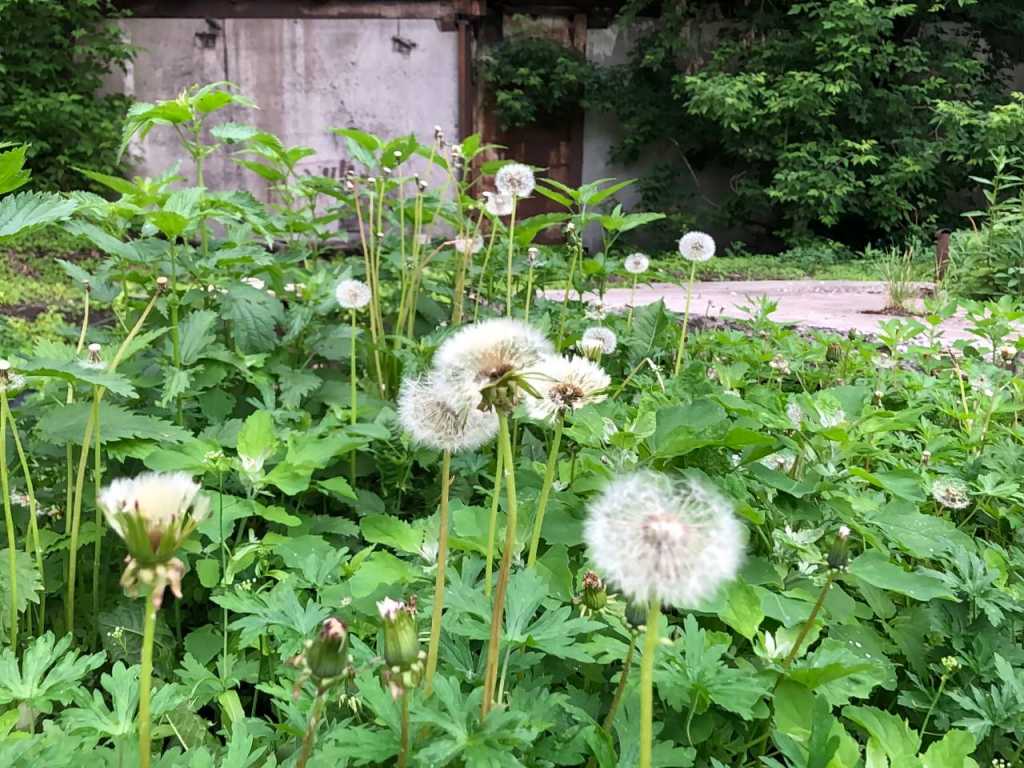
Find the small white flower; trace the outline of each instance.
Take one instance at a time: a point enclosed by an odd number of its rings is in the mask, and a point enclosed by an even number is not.
[[[600,326],[593,326],[586,329],[582,335],[581,342],[585,343],[594,342],[600,342],[602,353],[607,355],[614,353],[617,347],[617,336],[611,329]]]
[[[254,288],[257,290],[264,290],[266,286],[265,281],[257,277],[246,277],[241,279],[241,282]]]
[[[197,524],[207,517],[209,510],[209,501],[204,497],[199,496],[200,487],[189,474],[181,472],[169,473],[147,472],[133,478],[116,479],[101,491],[98,500],[110,526],[118,535],[124,537],[125,529],[124,516],[139,517],[152,538],[155,534],[158,538],[168,528],[188,519]]]
[[[704,262],[709,260],[714,256],[716,248],[714,239],[708,234],[697,231],[691,231],[681,237],[678,244],[679,251],[683,258],[692,262]]]
[[[732,512],[732,504],[716,490],[693,478],[672,479],[650,471],[641,471],[615,479],[589,506],[584,535],[590,555],[598,571],[631,601],[645,603],[655,599],[672,606],[694,607],[715,594],[721,585],[735,577],[743,556],[743,528]]]
[[[480,392],[465,392],[466,377],[447,377],[441,372],[435,371],[422,378],[409,378],[403,381],[398,400],[398,417],[401,425],[415,443],[452,452],[475,449],[493,440],[498,430],[497,415],[492,411],[481,411],[478,407]]]
[[[784,356],[780,355],[775,355],[769,363],[769,366],[775,371],[783,375],[790,374],[790,365]]]
[[[406,610],[406,604],[401,601],[397,601],[387,597],[382,600],[377,602],[376,606],[379,614],[382,619],[389,622],[393,622],[402,611]]]
[[[353,279],[340,281],[335,290],[335,296],[338,303],[343,309],[352,310],[361,310],[369,304],[372,297],[371,288],[361,281]]]
[[[966,508],[970,503],[969,490],[963,480],[955,477],[940,477],[933,480],[931,491],[933,497],[939,505],[947,508],[957,510]]]
[[[559,415],[605,399],[605,391],[610,383],[610,377],[600,366],[586,358],[551,355],[545,358],[533,369],[527,372],[526,378],[541,397],[527,396],[526,409],[531,418],[548,421]]]
[[[499,169],[495,177],[495,186],[500,194],[518,198],[528,197],[535,188],[535,179],[533,171],[529,166],[521,163],[508,163]]]
[[[453,247],[459,253],[465,255],[470,255],[478,253],[483,247],[484,243],[482,236],[478,234],[472,237],[458,237],[453,240]]]
[[[502,217],[508,216],[512,214],[513,199],[511,195],[497,194],[489,192],[484,192],[485,204],[485,209],[491,216]]]
[[[540,252],[538,248],[534,247],[530,247],[527,252],[527,262],[530,267],[534,267],[540,264]]]
[[[648,256],[639,252],[628,255],[624,261],[624,267],[627,272],[631,274],[637,275],[645,273],[649,269],[650,261]]]

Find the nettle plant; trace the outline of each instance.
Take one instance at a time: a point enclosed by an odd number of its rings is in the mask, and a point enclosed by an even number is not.
[[[0,473],[6,546],[0,553],[0,764],[74,766],[85,753],[98,764],[156,766],[792,766],[948,768],[1017,762],[1024,739],[1024,657],[1021,653],[1022,397],[1011,303],[968,307],[976,343],[944,348],[935,327],[953,309],[933,302],[924,320],[887,320],[877,341],[800,334],[771,322],[771,304],[752,305],[750,320],[717,329],[688,328],[659,302],[610,313],[579,300],[600,270],[635,287],[651,266],[647,256],[614,251],[616,236],[657,217],[608,207],[619,185],[607,179],[570,190],[517,163],[495,162],[476,136],[452,146],[438,129],[428,144],[339,128],[358,170],[340,180],[302,178],[294,169],[310,153],[245,124],[217,122],[218,110],[249,104],[226,83],[134,108],[126,137],[177,130],[198,181],[211,152],[226,152],[271,185],[275,202],[185,184],[176,173],[131,181],[85,172],[112,195],[8,193],[0,201],[0,237],[56,221],[105,254],[95,270],[64,264],[82,294],[81,318],[61,339],[5,351],[0,369]],[[19,148],[0,154],[0,188],[6,194],[27,181]],[[714,256],[714,240],[699,232],[682,237],[680,253],[694,263]],[[565,210],[525,219],[516,215],[522,198],[542,192]],[[565,247],[534,246],[538,234],[559,226]],[[587,255],[581,233],[600,227],[603,249]]]

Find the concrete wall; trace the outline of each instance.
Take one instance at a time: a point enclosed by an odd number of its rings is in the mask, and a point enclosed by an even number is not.
[[[434,125],[440,125],[450,137],[457,134],[457,34],[441,31],[433,20],[177,19],[138,18],[121,22],[131,42],[141,50],[122,82],[110,84],[145,102],[173,97],[190,84],[230,80],[257,103],[259,110],[226,109],[218,119],[249,123],[278,135],[286,145],[312,146],[318,154],[304,162],[306,172],[336,175],[346,158],[345,141],[329,132],[332,127],[356,127],[389,138],[414,132],[423,143],[431,141]],[[158,127],[134,150],[137,174],[152,176],[161,173],[182,156],[174,130]],[[265,185],[253,174],[241,170],[223,151],[208,160],[205,179],[209,188],[243,188],[265,198]],[[187,160],[180,169],[187,177],[192,170]]]

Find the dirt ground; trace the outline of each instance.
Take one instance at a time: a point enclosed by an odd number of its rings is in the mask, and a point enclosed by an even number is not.
[[[771,316],[776,322],[845,333],[852,329],[865,334],[877,334],[880,323],[894,316],[886,313],[887,296],[885,283],[866,281],[767,280],[759,281],[695,282],[691,306],[691,315],[712,317],[743,318],[749,315],[743,308],[759,297],[765,296],[777,302],[778,308]],[[670,310],[682,313],[685,306],[686,286],[666,284],[637,285],[635,300],[637,307],[663,299]],[[962,317],[954,317],[941,324],[942,340],[950,344],[959,339],[978,339],[966,331],[967,323]],[[616,288],[605,293],[604,306],[609,309],[625,308],[630,303],[630,289]]]

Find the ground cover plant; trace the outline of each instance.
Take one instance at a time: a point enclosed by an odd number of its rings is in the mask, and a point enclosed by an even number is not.
[[[774,323],[765,301],[734,327],[702,331],[657,303],[613,314],[578,301],[578,293],[614,276],[634,287],[650,277],[651,260],[615,249],[619,235],[660,218],[614,208],[611,179],[569,189],[494,155],[473,136],[453,146],[439,130],[428,144],[338,129],[359,169],[340,181],[299,175],[294,166],[310,153],[247,125],[218,121],[218,109],[249,102],[224,83],[132,109],[125,139],[176,128],[198,172],[211,152],[226,152],[272,187],[272,205],[239,192],[186,186],[174,175],[133,181],[86,171],[110,195],[32,193],[20,148],[0,154],[0,239],[57,223],[101,253],[94,263],[62,263],[81,300],[76,327],[5,350],[0,365],[0,469],[5,543],[0,563],[0,764],[147,766],[711,766],[947,768],[1018,763],[1024,741],[1024,653],[1021,649],[1022,391],[1011,301],[966,306],[977,341],[946,349],[934,329],[955,308],[934,300],[922,318],[886,320],[877,339],[802,334]],[[704,233],[686,233],[678,254],[689,265],[716,258],[717,245]],[[543,193],[565,211],[517,219],[518,200]],[[603,252],[586,254],[580,238],[587,226],[602,230]],[[540,248],[535,236],[555,227],[566,245]],[[338,250],[339,230],[351,232],[351,250]]]

